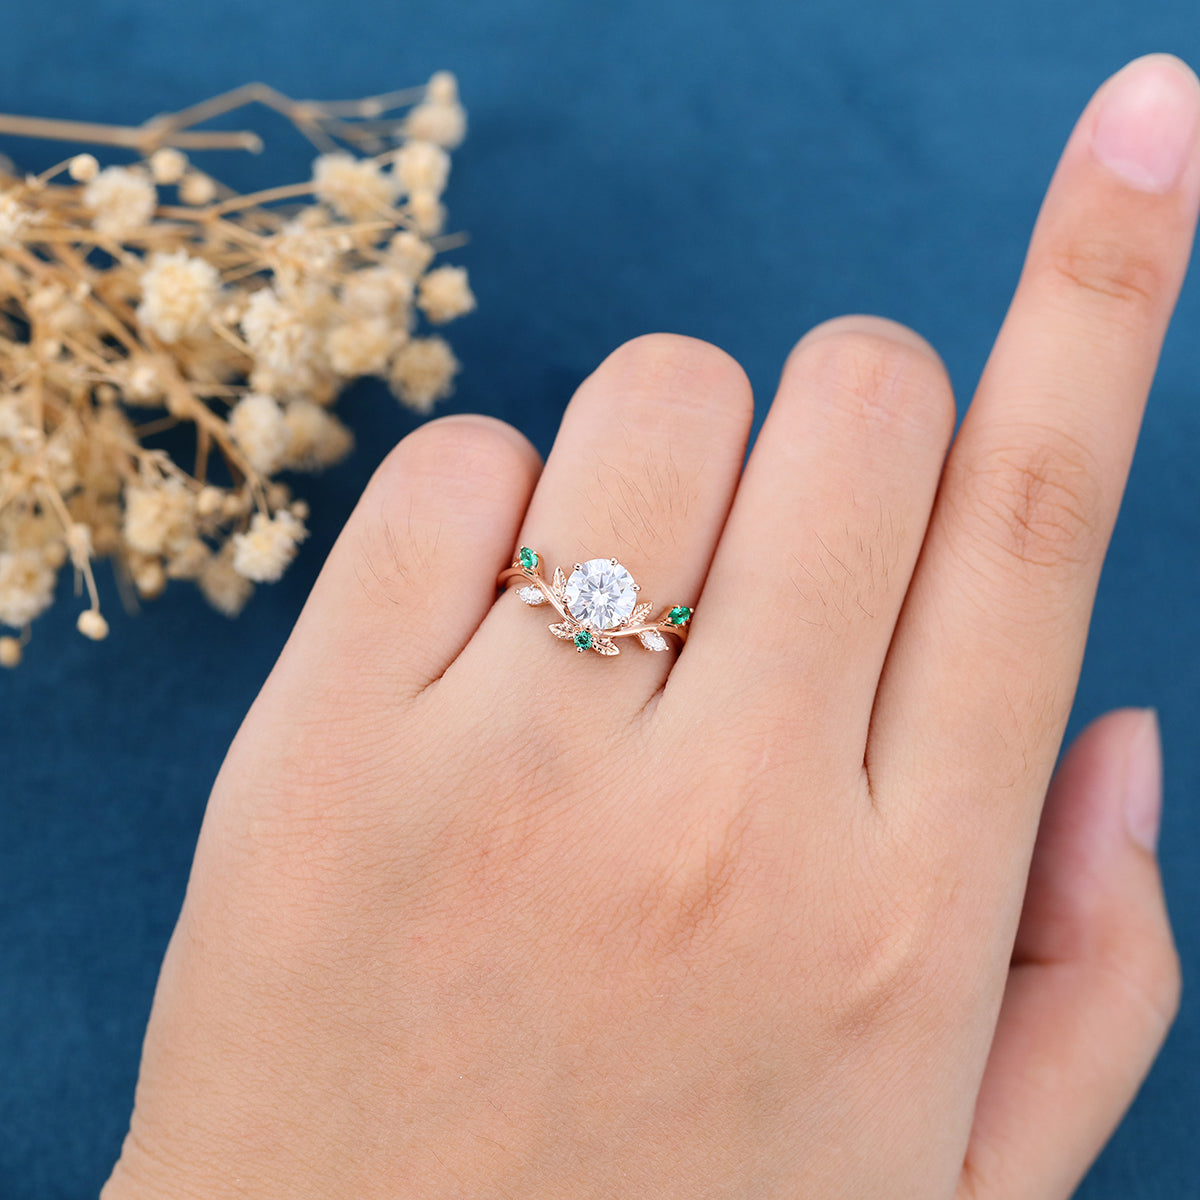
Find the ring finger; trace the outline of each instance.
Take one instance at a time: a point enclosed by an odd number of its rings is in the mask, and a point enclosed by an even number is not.
[[[575,563],[616,558],[638,584],[637,604],[651,603],[651,619],[676,604],[691,606],[702,584],[740,472],[753,413],[752,391],[743,370],[729,355],[705,342],[681,336],[658,334],[636,338],[615,350],[579,388],[571,401],[528,508],[519,543],[535,551],[547,580],[560,565],[569,576]],[[577,680],[580,700],[592,700],[600,680],[637,710],[660,685],[679,651],[670,637],[664,654],[644,649],[633,636],[617,639],[622,659],[616,663],[594,653],[564,655],[572,648],[546,631],[559,618],[549,605],[530,609],[507,595],[495,605],[478,637],[461,656],[467,661],[480,652],[516,664],[530,677],[549,669],[561,680]],[[632,682],[630,672],[636,672],[642,685]],[[559,690],[560,703],[571,693]],[[620,720],[629,719],[625,705]]]

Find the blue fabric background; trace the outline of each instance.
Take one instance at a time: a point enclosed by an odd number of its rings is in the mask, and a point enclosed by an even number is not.
[[[452,226],[473,239],[446,259],[468,265],[480,309],[448,330],[466,368],[449,409],[489,411],[522,427],[545,452],[572,388],[620,341],[642,332],[667,329],[715,341],[745,363],[764,412],[788,347],[814,322],[845,311],[874,311],[909,323],[940,347],[965,407],[1012,292],[1034,215],[1071,124],[1101,79],[1138,53],[1168,49],[1200,64],[1200,22],[1194,0],[1027,0],[910,2],[647,0],[581,4],[526,0],[388,4],[372,0],[66,0],[36,5],[4,0],[0,51],[0,110],[132,122],[258,77],[298,96],[347,97],[418,83],[441,66],[457,72],[472,123],[448,192]],[[276,656],[326,552],[374,465],[415,422],[380,390],[362,386],[343,405],[360,441],[348,463],[305,484],[315,531],[291,573],[231,624],[180,585],[136,618],[123,616],[108,572],[104,578],[112,638],[94,646],[74,633],[70,598],[40,621],[23,668],[0,676],[0,1200],[94,1196],[121,1144],[156,970],[179,905],[206,795],[228,742]],[[1200,982],[1198,666],[1196,456],[1200,375],[1200,287],[1190,280],[1169,336],[1100,592],[1071,730],[1115,704],[1158,704],[1163,719],[1167,775],[1163,863],[1189,989]],[[1200,1196],[1200,1002],[1192,992],[1145,1090],[1080,1193],[1086,1199]],[[264,162],[221,155],[211,168],[240,185],[301,177],[312,154],[267,115],[258,126],[284,139]],[[0,148],[33,169],[50,164],[61,148],[0,140]]]

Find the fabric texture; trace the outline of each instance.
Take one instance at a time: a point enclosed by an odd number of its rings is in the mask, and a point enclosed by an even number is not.
[[[756,389],[760,420],[792,343],[815,322],[846,311],[876,312],[910,324],[941,349],[964,409],[1012,293],[1037,207],[1072,123],[1102,78],[1141,52],[1170,50],[1200,65],[1195,0],[1132,5],[1125,0],[1016,0],[984,6],[950,1],[612,0],[593,6],[543,0],[164,2],[60,0],[55,5],[7,5],[0,48],[0,111],[133,123],[256,78],[297,96],[350,97],[420,83],[439,67],[456,72],[471,124],[449,184],[450,230],[468,230],[471,242],[443,260],[467,265],[480,308],[446,331],[465,368],[446,411],[483,410],[517,424],[546,452],[573,387],[622,340],[659,329],[709,339],[742,360]],[[230,623],[181,584],[133,618],[123,613],[109,570],[100,573],[111,638],[93,645],[73,631],[77,606],[68,594],[38,623],[23,666],[0,676],[0,1200],[93,1197],[121,1147],[156,972],[179,906],[206,797],[227,745],[276,657],[323,559],[376,463],[417,422],[377,386],[358,386],[342,405],[359,443],[347,463],[299,486],[313,508],[312,535],[289,574]],[[1184,1009],[1150,1081],[1079,1194],[1086,1200],[1193,1196],[1200,1173],[1200,1003],[1195,994],[1200,968],[1200,743],[1195,734],[1200,659],[1195,458],[1200,426],[1200,285],[1190,280],[1171,328],[1096,606],[1089,648],[1068,736],[1109,706],[1154,703],[1161,712],[1167,769],[1162,862],[1186,972]],[[215,154],[210,169],[239,187],[305,175],[313,152],[273,115],[253,118],[273,143],[263,159]],[[61,158],[62,146],[0,139],[0,150],[33,170]]]

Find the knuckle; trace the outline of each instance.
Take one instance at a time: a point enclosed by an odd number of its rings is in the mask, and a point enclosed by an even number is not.
[[[1169,928],[1164,920],[1159,928],[1148,934],[1145,930],[1119,947],[1112,947],[1101,965],[1103,970],[1118,981],[1131,996],[1136,1004],[1147,1012],[1155,1032],[1164,1036],[1178,1012],[1182,994],[1182,975],[1179,955]]]
[[[1152,307],[1164,290],[1163,270],[1156,260],[1134,246],[1112,238],[1076,237],[1052,248],[1047,253],[1044,265],[1052,284],[1066,287],[1074,297],[1084,296],[1111,306],[1114,302],[1119,311],[1130,309],[1142,310]]]
[[[371,489],[411,491],[414,485],[443,484],[438,497],[449,500],[465,493],[474,499],[482,487],[491,490],[496,486],[508,486],[526,480],[538,461],[537,452],[519,431],[499,419],[473,414],[456,414],[431,421],[417,428],[391,450],[377,469],[369,485]]]
[[[1079,442],[1062,433],[1039,429],[1030,437],[1007,439],[976,458],[962,461],[950,473],[950,494],[956,496],[961,518],[978,537],[970,542],[1006,567],[1016,563],[1030,570],[1083,564],[1091,559],[1100,539],[1103,504],[1098,466],[1093,455]]]
[[[882,427],[906,427],[923,436],[936,433],[948,438],[954,419],[953,394],[944,365],[932,347],[912,335],[902,340],[884,331],[885,322],[877,330],[858,327],[828,330],[813,340],[803,339],[793,350],[785,367],[785,376],[796,371],[803,376],[802,394],[816,392],[834,414],[861,422],[871,433]]]
[[[590,378],[616,387],[618,396],[628,397],[630,403],[642,407],[648,401],[684,410],[729,411],[738,419],[748,419],[753,410],[752,388],[744,369],[731,355],[711,343],[684,335],[653,333],[635,337],[614,350]]]

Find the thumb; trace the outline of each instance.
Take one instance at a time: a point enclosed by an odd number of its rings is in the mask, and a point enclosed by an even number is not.
[[[1124,709],[1094,721],[1071,746],[1051,785],[1035,851],[1005,997],[980,1093],[959,1193],[959,1200],[1066,1200],[1123,1116],[1155,1057],[1179,1006],[1180,974],[1155,855],[1162,782],[1159,726],[1153,710]]]

